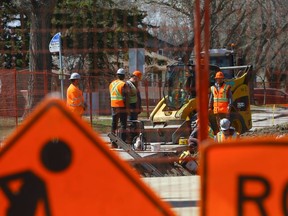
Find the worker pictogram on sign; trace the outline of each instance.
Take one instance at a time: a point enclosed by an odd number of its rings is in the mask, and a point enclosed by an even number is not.
[[[288,177],[286,165],[288,161],[288,138],[275,139],[275,137],[267,137],[250,140],[246,139],[217,144],[212,144],[203,149],[202,155],[203,159],[201,191],[202,191],[202,202],[201,211],[203,216],[218,216],[223,215],[227,216],[268,215],[288,215]]]
[[[42,103],[26,122],[6,141],[4,147],[0,152],[0,215],[78,215],[174,215],[169,206],[163,202],[146,186],[135,172],[111,150],[99,135],[95,134],[91,128],[77,116],[69,112],[62,101],[55,99],[49,99]]]
[[[19,173],[14,173],[0,178],[0,186],[10,205],[7,210],[7,215],[35,215],[35,213],[38,202],[44,202],[44,210],[46,215],[51,215],[45,182],[31,170],[27,170]],[[44,169],[53,172],[59,172],[63,171],[68,168],[71,163],[71,150],[67,144],[59,140],[52,140],[44,144],[42,149],[40,153],[40,162]],[[21,185],[15,192],[8,186],[15,181],[20,181]]]

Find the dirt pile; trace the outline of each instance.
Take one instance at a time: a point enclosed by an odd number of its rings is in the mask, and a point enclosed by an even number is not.
[[[241,137],[255,137],[253,138],[264,136],[284,136],[288,136],[288,123],[284,123],[286,124],[281,124],[269,127],[262,128],[256,129],[252,131],[249,131],[243,134],[241,134]]]

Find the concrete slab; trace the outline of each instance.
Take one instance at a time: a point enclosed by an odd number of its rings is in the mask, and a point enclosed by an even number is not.
[[[153,191],[157,194],[166,202],[171,205],[176,214],[180,216],[198,216],[200,212],[199,206],[200,194],[200,176],[197,175],[195,176],[167,177],[142,178],[145,183],[152,188]]]

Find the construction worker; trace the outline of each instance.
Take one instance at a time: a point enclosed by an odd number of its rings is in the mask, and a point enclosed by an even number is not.
[[[126,139],[127,117],[129,110],[128,100],[127,93],[127,87],[125,81],[124,82],[125,76],[125,71],[122,67],[116,71],[117,79],[111,82],[109,86],[111,105],[112,119],[111,132],[115,134],[118,127],[118,123],[120,119],[120,137],[125,143]],[[113,148],[117,148],[116,144],[112,142],[112,146]]]
[[[183,167],[192,173],[194,173],[197,171],[198,165],[197,160],[196,162],[195,158],[198,148],[198,143],[197,139],[193,138],[189,138],[188,150],[183,151],[180,155],[179,158],[178,163]]]
[[[82,116],[87,106],[85,102],[84,101],[83,93],[82,92],[79,88],[79,85],[81,77],[78,73],[72,73],[69,79],[71,83],[68,88],[67,91],[67,100],[66,102],[67,106],[71,112],[76,114],[80,116]]]
[[[209,112],[213,112],[216,118],[217,125],[219,131],[220,121],[223,118],[230,118],[230,113],[232,105],[232,97],[231,86],[227,84],[225,84],[224,79],[224,74],[220,71],[216,73],[215,78],[215,85],[211,87],[211,91],[209,101]]]
[[[190,138],[195,138],[197,139],[199,124],[198,126],[199,121],[198,117],[195,121],[191,122],[191,125],[192,131],[189,137]],[[208,122],[208,138],[213,139],[214,139],[214,132],[211,126],[210,122]],[[189,138],[188,140],[188,145],[189,143]]]
[[[230,122],[227,118],[224,118],[220,120],[220,130],[215,137],[215,141],[219,143],[221,143],[221,142],[233,139],[235,139],[239,138],[239,133],[237,132],[236,131],[234,127],[231,127],[231,123]]]
[[[139,71],[137,70],[133,72],[129,80],[127,81],[126,81],[128,89],[129,89],[129,102],[130,114],[128,117],[129,120],[137,120],[138,118],[138,113],[139,115],[142,111],[141,99],[141,95],[139,90],[138,87],[138,83],[142,78],[142,73]]]

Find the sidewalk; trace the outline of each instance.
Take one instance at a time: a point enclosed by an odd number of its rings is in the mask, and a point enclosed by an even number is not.
[[[163,177],[159,178],[155,177],[151,178],[142,178],[160,197],[163,200],[169,203],[172,207],[176,214],[180,216],[195,216],[199,215],[200,211],[199,207],[200,195],[200,176],[196,175],[194,176],[168,177]]]

